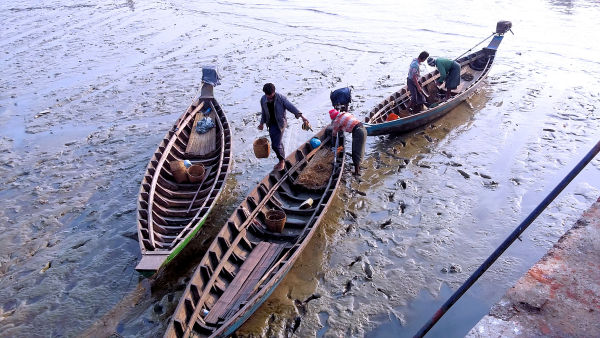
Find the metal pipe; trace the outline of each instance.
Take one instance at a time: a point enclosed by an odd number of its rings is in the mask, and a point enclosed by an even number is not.
[[[432,317],[413,337],[423,337],[439,320],[449,309],[477,280],[499,257],[527,228],[541,213],[557,196],[579,173],[600,151],[600,140],[588,153],[548,195],[510,235],[486,260],[469,278],[436,312]]]

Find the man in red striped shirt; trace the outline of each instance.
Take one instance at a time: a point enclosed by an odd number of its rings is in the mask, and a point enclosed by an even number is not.
[[[363,158],[366,143],[367,131],[363,124],[358,119],[348,112],[340,112],[335,109],[329,111],[330,118],[332,119],[331,127],[333,132],[332,135],[336,135],[339,131],[352,133],[352,160],[355,168],[354,175],[359,176],[360,174],[360,164]]]

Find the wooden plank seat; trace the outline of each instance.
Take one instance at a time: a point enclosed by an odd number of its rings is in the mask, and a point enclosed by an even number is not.
[[[205,156],[215,151],[216,147],[216,137],[217,127],[212,128],[207,132],[203,134],[199,134],[196,130],[197,123],[201,120],[204,116],[202,112],[198,112],[195,117],[188,143],[185,152],[186,156],[194,157],[195,156]],[[216,125],[216,118],[215,109],[212,107],[209,116]]]
[[[224,292],[210,310],[204,319],[205,323],[215,324],[226,317],[226,314],[230,312],[232,306],[246,300],[255,285],[279,254],[284,246],[280,244],[262,241],[255,247],[240,268],[233,279]]]

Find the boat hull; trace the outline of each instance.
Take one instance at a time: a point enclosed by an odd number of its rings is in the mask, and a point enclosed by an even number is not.
[[[406,86],[397,91],[373,109],[365,121],[365,125],[368,136],[404,133],[421,127],[443,116],[448,113],[473,94],[482,85],[490,70],[498,47],[503,38],[503,33],[495,35],[487,46],[479,51],[456,60],[461,66],[461,77],[467,74],[473,77],[469,80],[463,81],[457,90],[449,100],[437,102],[424,111],[414,114],[407,112],[410,104],[410,93]],[[420,82],[422,87],[432,86],[439,77],[439,72],[435,70],[421,77]],[[391,112],[402,116],[394,120],[387,120]],[[430,96],[437,97],[441,93],[435,92],[429,92]]]

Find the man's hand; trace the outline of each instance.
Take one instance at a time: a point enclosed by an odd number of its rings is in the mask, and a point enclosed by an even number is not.
[[[262,122],[258,127],[258,130],[263,130],[264,126]]]

